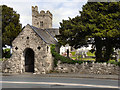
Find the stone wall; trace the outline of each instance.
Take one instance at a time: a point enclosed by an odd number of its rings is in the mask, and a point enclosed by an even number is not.
[[[63,64],[59,61],[57,65],[58,66],[54,68],[54,71],[61,73],[73,73],[88,74],[95,74],[110,75],[118,75],[119,73],[119,66],[114,65],[114,64],[100,63],[93,63],[95,62],[91,63],[86,63],[88,62],[80,64],[74,64],[76,65],[72,64]]]
[[[49,44],[45,43],[30,27],[28,24],[24,29],[17,37],[13,42],[12,45],[12,49],[13,53],[12,57],[8,60],[5,60],[2,65],[3,65],[3,69],[2,67],[3,72],[8,73],[24,73],[25,71],[25,50],[29,48],[33,50],[34,52],[34,73],[41,74],[49,73],[49,71],[53,70],[53,60],[52,55],[51,53]]]
[[[46,11],[46,12],[42,10],[43,11],[40,11],[39,13],[38,8],[39,7],[35,6],[36,7],[32,6],[32,25],[38,28],[44,29],[48,28],[52,28],[52,13],[51,15],[50,11]]]

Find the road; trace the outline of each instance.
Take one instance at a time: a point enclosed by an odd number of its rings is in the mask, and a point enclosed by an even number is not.
[[[27,75],[14,75],[6,76],[2,76],[2,81],[0,81],[1,84],[2,82],[2,88],[118,88],[118,80],[102,79],[85,78],[78,78],[62,77],[44,77],[37,75],[29,74]]]

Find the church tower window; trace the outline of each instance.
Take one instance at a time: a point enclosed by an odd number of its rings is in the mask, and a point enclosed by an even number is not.
[[[43,27],[43,21],[40,22],[40,27]]]

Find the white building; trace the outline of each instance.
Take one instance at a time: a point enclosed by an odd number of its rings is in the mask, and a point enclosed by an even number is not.
[[[66,53],[67,53],[67,51],[68,49],[70,53],[71,49],[71,45],[70,47],[69,44],[64,45],[66,46],[61,46],[60,51],[60,55],[62,55]]]

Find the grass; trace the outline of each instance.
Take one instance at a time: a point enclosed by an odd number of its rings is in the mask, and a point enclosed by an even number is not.
[[[5,59],[1,58],[0,57],[0,61],[8,60],[10,58],[3,58]]]
[[[76,52],[71,52],[72,56],[75,56]]]
[[[95,61],[95,58],[79,58],[79,60],[88,61]],[[73,60],[78,59],[76,57],[72,57]]]
[[[81,60],[86,61],[95,61],[95,59],[93,58],[81,58]]]
[[[87,53],[88,56],[95,56],[95,52],[91,53],[89,50]]]
[[[73,60],[77,59],[75,58],[77,57],[72,57]]]

